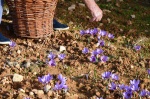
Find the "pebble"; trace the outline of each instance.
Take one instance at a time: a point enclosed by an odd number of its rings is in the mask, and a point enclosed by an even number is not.
[[[18,74],[14,74],[13,77],[13,82],[21,82],[23,80],[23,76]]]
[[[4,47],[3,50],[4,51],[6,52],[8,49],[8,47]]]
[[[46,85],[45,87],[44,85],[44,91],[47,93],[51,88],[51,86],[50,85]]]
[[[21,54],[21,51],[19,50],[17,50],[17,54]]]
[[[135,15],[131,15],[132,18],[135,18]]]
[[[19,88],[18,91],[25,93],[25,90],[21,88]]]
[[[30,93],[29,91],[29,95],[32,96],[35,94],[31,91]]]
[[[69,7],[68,8],[69,12],[70,11],[74,10],[76,6],[75,5],[74,3],[73,5],[72,5]]]
[[[66,47],[64,46],[60,46],[59,52],[60,51],[61,52],[66,51]]]
[[[79,6],[84,7],[85,7],[85,4],[81,3],[79,3]]]

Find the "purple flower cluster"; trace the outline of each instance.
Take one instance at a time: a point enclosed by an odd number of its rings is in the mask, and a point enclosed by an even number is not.
[[[111,72],[107,71],[103,73],[102,74],[102,79],[107,79],[111,78],[113,80],[117,80],[115,81],[119,80],[119,76],[116,74],[112,74]]]
[[[62,90],[63,89],[67,90],[68,88],[68,86],[66,84],[66,78],[61,75],[63,74],[59,74],[58,76],[58,80],[59,80],[56,84],[53,89],[56,90]]]
[[[54,60],[56,57],[56,55],[51,52],[50,53],[49,55],[48,53],[48,58],[51,60],[48,62],[49,66],[56,66],[56,61]],[[58,55],[58,58],[62,61],[66,56],[66,55],[62,53]]]
[[[52,77],[49,73],[48,75],[45,75],[41,77],[38,77],[38,81],[44,84],[48,84],[50,81],[51,80],[53,79],[53,75]]]
[[[150,69],[147,70],[148,74],[149,76],[150,74]]]
[[[82,36],[87,34],[96,35],[98,33],[98,29],[96,28],[92,29],[82,30],[80,30],[80,35],[82,35]]]

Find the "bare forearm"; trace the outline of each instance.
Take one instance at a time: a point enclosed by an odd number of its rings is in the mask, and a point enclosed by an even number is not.
[[[86,5],[89,9],[89,10],[93,10],[96,6],[97,8],[97,5],[95,1],[96,0],[84,0],[84,1]]]

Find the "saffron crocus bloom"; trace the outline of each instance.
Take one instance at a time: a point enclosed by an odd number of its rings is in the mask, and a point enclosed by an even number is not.
[[[125,85],[123,84],[122,84],[118,85],[118,86],[120,90],[124,90],[125,89]]]
[[[106,36],[107,34],[107,32],[103,30],[100,30],[99,33],[101,36]]]
[[[89,50],[86,46],[82,51],[83,54],[87,54],[89,51]]]
[[[134,48],[137,52],[138,51],[141,49],[141,46],[137,45],[135,45]]]
[[[53,89],[55,90],[68,89],[68,86],[66,84],[57,82]]]
[[[98,46],[104,46],[105,44],[106,43],[102,40],[98,40],[98,44],[97,42]]]
[[[100,57],[101,61],[104,62],[108,61],[108,56],[106,56],[104,55]]]
[[[149,76],[150,74],[150,69],[147,70],[148,74]]]
[[[49,73],[48,75],[45,75],[41,77],[38,77],[38,81],[44,84],[46,84],[50,82],[51,79],[52,81],[53,77],[53,75],[52,77]]]
[[[113,82],[110,84],[109,85],[110,88],[108,89],[112,90],[116,90],[116,86],[117,87],[115,83]]]
[[[66,55],[64,54],[59,54],[58,57],[61,61],[62,60],[64,59]]]
[[[84,35],[85,33],[85,31],[84,30],[80,30],[80,35]]]
[[[98,52],[97,54],[97,50],[93,50],[92,52],[92,56],[97,56]]]
[[[113,80],[119,80],[119,76],[116,74],[112,74],[111,77]]]
[[[88,30],[85,30],[85,34],[90,34],[90,29],[86,29]]]
[[[61,82],[66,83],[66,78],[61,75],[63,74],[59,74],[58,77],[58,78]]]
[[[96,62],[96,60],[97,60],[95,56],[91,56],[90,59],[91,62]]]
[[[123,96],[125,99],[130,99],[132,96],[132,92],[125,92],[124,91]]]
[[[100,97],[95,98],[98,99],[105,99],[102,97],[98,98]]]
[[[142,90],[140,93],[141,98],[142,97],[145,97],[147,95],[147,91],[146,90]]]
[[[108,36],[108,38],[113,39],[114,37],[114,35],[109,33]]]
[[[97,54],[102,54],[104,51],[101,49],[96,49]]]
[[[92,29],[90,31],[91,36],[92,35],[96,35],[98,33],[98,29],[96,28]]]
[[[132,90],[130,86],[125,86],[126,93],[127,92],[132,92]]]
[[[130,86],[132,90],[133,91],[138,91],[139,90],[139,86],[135,84],[136,85],[132,85]]]
[[[111,75],[111,72],[106,72],[102,73],[102,79],[109,79]]]
[[[130,84],[133,85],[139,85],[140,81],[141,80],[139,80],[133,79],[135,80],[130,80]]]
[[[50,65],[48,66],[56,66],[56,63],[54,59],[51,59],[48,64]]]
[[[49,55],[48,53],[48,58],[50,59],[54,59],[56,57],[55,54],[54,55],[51,51]]]
[[[16,43],[12,41],[10,41],[9,46],[11,47],[15,47],[16,45]]]

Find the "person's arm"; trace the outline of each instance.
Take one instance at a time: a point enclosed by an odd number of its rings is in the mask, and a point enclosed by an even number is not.
[[[84,0],[84,1],[86,5],[89,9],[91,13],[93,18],[92,17],[91,21],[100,21],[101,20],[103,15],[102,11],[96,3],[95,0]]]

